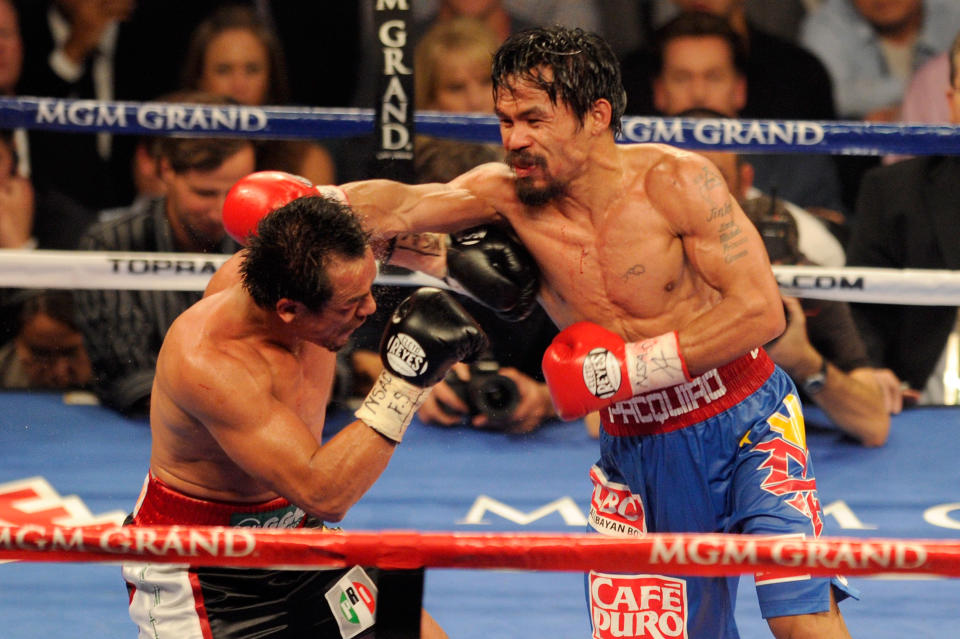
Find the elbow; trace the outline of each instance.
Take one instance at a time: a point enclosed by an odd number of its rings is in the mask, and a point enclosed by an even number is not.
[[[339,522],[343,520],[349,510],[349,506],[330,503],[316,502],[303,507],[309,514],[325,522]]]
[[[315,515],[325,522],[336,523],[342,521],[346,515],[348,509],[336,510],[328,511],[323,514]]]
[[[322,491],[316,494],[305,496],[298,505],[311,515],[320,519],[325,522],[337,522],[342,521],[354,502],[342,496],[331,494],[332,491]]]
[[[787,323],[783,306],[778,296],[776,304],[764,303],[756,303],[745,309],[745,317],[752,318],[750,335],[758,339],[760,345],[769,343],[782,335],[786,329]]]

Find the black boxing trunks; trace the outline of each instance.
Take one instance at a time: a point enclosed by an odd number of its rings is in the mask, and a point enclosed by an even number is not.
[[[356,566],[346,569],[309,571],[246,569],[127,563],[121,568],[128,587],[130,616],[139,628],[140,636],[158,639],[233,639],[259,637],[303,637],[332,638],[373,637],[379,569]],[[125,525],[208,525],[271,528],[322,527],[322,523],[307,516],[304,511],[282,498],[259,503],[231,503],[199,499],[178,492],[151,475],[146,480],[135,510]]]

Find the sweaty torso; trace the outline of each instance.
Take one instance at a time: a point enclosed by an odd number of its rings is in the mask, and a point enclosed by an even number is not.
[[[332,381],[335,353],[307,342],[295,353],[265,341],[234,313],[234,299],[228,290],[202,300],[179,317],[169,330],[159,357],[151,401],[151,421],[152,439],[151,472],[172,487],[195,497],[228,501],[263,501],[277,497],[276,493],[243,470],[230,456],[207,425],[192,413],[186,387],[191,385],[203,391],[206,380],[201,376],[184,376],[181,364],[187,357],[202,358],[213,353],[218,363],[227,362],[232,366],[219,366],[226,375],[241,362],[243,369],[253,372],[264,395],[273,397],[296,413],[310,428],[315,439],[319,444]],[[229,396],[221,404],[231,402]]]
[[[621,184],[600,186],[611,189],[602,207],[590,210],[569,198],[540,208],[525,207],[517,199],[509,175],[477,189],[477,194],[492,203],[510,223],[539,263],[542,273],[541,301],[545,309],[561,329],[577,321],[588,320],[606,327],[631,341],[657,335],[684,325],[719,302],[719,294],[694,271],[685,252],[682,234],[650,201],[645,190],[648,170],[668,152],[663,147],[636,145],[629,149],[618,148],[624,169]]]

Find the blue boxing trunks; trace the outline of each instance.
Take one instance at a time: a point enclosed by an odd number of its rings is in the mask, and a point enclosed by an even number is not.
[[[819,537],[823,524],[813,469],[806,447],[803,416],[795,387],[789,377],[760,349],[685,383],[639,395],[602,410],[601,457],[590,473],[594,487],[590,512],[590,528],[604,535],[630,537],[652,532],[742,533],[772,536]],[[592,572],[585,577],[594,638],[617,637],[727,639],[739,637],[733,616],[739,577],[693,577]],[[816,578],[800,573],[772,578],[756,573],[755,585],[764,618],[829,611],[831,585],[838,600],[856,595],[841,578]]]
[[[125,563],[122,570],[130,598],[130,616],[139,628],[139,636],[160,639],[235,639],[247,637],[325,637],[346,639],[372,636],[377,595],[378,569],[355,566],[349,569],[303,571],[197,567],[180,565]],[[320,527],[322,523],[313,521],[302,510],[281,498],[259,503],[224,503],[194,498],[176,491],[151,475],[146,480],[134,513],[128,518],[127,525],[202,525],[278,528]]]

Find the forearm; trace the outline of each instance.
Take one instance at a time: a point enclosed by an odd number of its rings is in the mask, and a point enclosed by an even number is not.
[[[389,264],[421,272],[439,278],[444,278],[447,274],[446,260],[448,235],[435,233],[405,233],[395,237],[388,261]]]
[[[860,441],[863,445],[871,447],[880,446],[886,442],[890,426],[890,416],[886,408],[886,403],[881,389],[867,371],[866,376],[861,374],[859,369],[846,373],[828,363],[825,386],[811,398],[816,405],[821,408],[830,420],[845,432]]]
[[[778,296],[775,304],[752,304],[733,298],[726,298],[708,312],[701,315],[678,331],[680,352],[691,376],[698,376],[712,369],[725,364],[759,347],[780,335],[783,330],[783,313]]]
[[[362,421],[356,420],[344,428],[316,450],[309,460],[306,480],[291,491],[300,495],[296,500],[297,504],[311,514],[325,521],[340,521],[354,504],[369,490],[386,468],[398,443],[379,434]]]
[[[493,221],[498,217],[496,211],[485,205],[468,190],[443,184],[410,185],[383,179],[376,179],[347,183],[341,186],[351,207],[363,218],[366,225],[376,236],[389,238],[405,233],[415,233],[427,231],[446,233]]]

